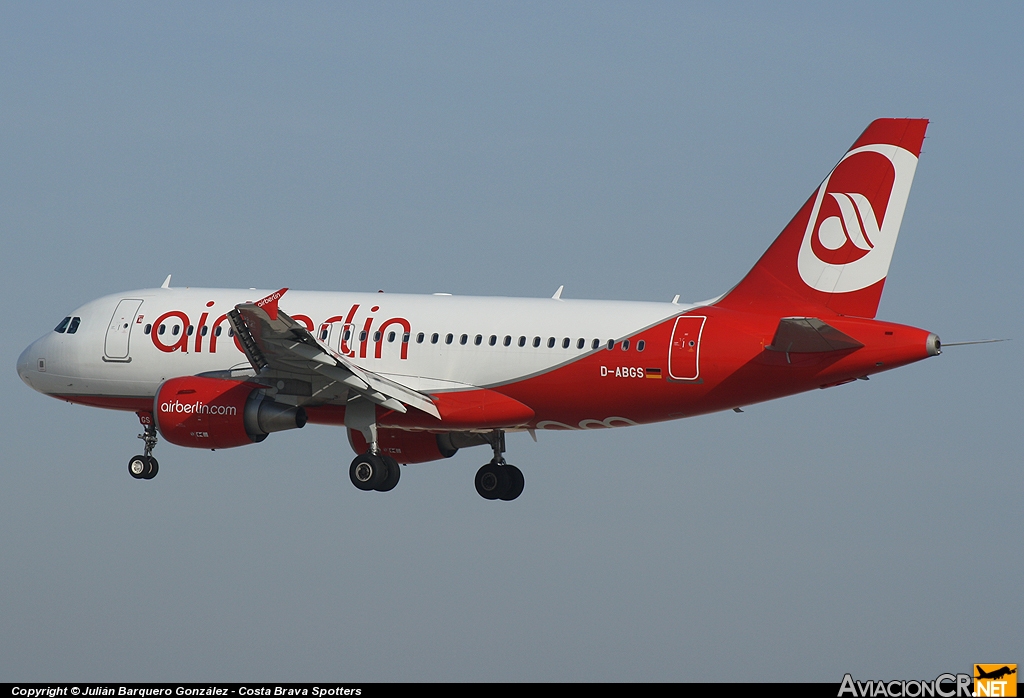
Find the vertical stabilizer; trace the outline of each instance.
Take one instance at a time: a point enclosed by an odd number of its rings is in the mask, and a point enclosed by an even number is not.
[[[876,313],[904,213],[928,122],[924,119],[880,119],[871,123],[742,281],[716,305],[729,309],[811,314],[826,309],[837,314],[873,318]]]

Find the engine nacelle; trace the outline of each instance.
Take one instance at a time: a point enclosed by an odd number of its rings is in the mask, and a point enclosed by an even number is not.
[[[446,434],[436,434],[425,432],[412,432],[393,429],[378,429],[378,445],[382,453],[391,457],[401,464],[419,463],[448,458],[454,455],[459,449],[444,443]],[[348,429],[350,446],[358,455],[367,452],[368,444],[360,431]]]
[[[391,457],[401,464],[428,462],[453,457],[459,449],[489,444],[487,435],[479,433],[458,431],[435,434],[428,432],[378,428],[378,445],[382,453]],[[348,429],[350,445],[357,455],[368,452],[368,444],[360,431]]]
[[[157,428],[168,442],[182,446],[214,449],[240,446],[263,441],[269,433],[305,426],[306,420],[304,408],[279,404],[266,395],[264,387],[250,382],[192,376],[170,379],[161,384],[154,401],[154,415]]]

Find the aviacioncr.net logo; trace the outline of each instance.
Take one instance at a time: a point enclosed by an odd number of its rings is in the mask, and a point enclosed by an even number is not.
[[[818,189],[798,255],[798,270],[803,281],[812,288],[828,293],[842,293],[863,289],[885,278],[892,256],[918,159],[907,150],[892,145],[872,144],[851,150],[830,174]]]
[[[971,675],[961,673],[957,674],[947,673],[942,674],[932,681],[918,680],[893,680],[889,681],[873,680],[863,681],[855,680],[849,672],[843,678],[837,698],[849,696],[853,698],[875,698],[879,697],[892,698],[972,698]]]

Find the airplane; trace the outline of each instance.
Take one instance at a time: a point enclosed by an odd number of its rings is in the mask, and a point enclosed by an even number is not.
[[[160,467],[152,454],[159,437],[177,446],[216,449],[259,443],[272,433],[313,423],[345,427],[355,455],[348,474],[360,491],[389,491],[397,485],[402,465],[449,458],[462,448],[490,445],[493,457],[476,472],[475,487],[484,499],[511,501],[524,491],[524,474],[504,459],[506,432],[597,429],[645,424],[728,410],[809,390],[836,386],[941,354],[941,340],[933,332],[875,319],[928,123],[927,119],[878,119],[869,125],[748,273],[728,293],[701,303],[580,300],[561,298],[562,287],[549,299],[241,289],[171,288],[169,275],[161,287],[109,295],[79,307],[21,353],[16,369],[25,383],[40,392],[68,402],[136,413],[143,427],[144,454],[130,458],[127,470],[136,479],[153,479]]]
[[[1016,668],[1011,669],[1009,666],[1005,665],[998,669],[988,672],[981,669],[981,665],[975,665],[976,673],[975,679],[992,679],[997,680],[1009,675],[1016,673]]]

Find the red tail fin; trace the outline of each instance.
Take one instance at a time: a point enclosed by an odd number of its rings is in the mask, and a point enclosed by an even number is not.
[[[738,310],[762,310],[814,314],[826,309],[838,314],[874,318],[890,263],[928,123],[926,119],[880,119],[872,122],[743,280],[716,305]]]

